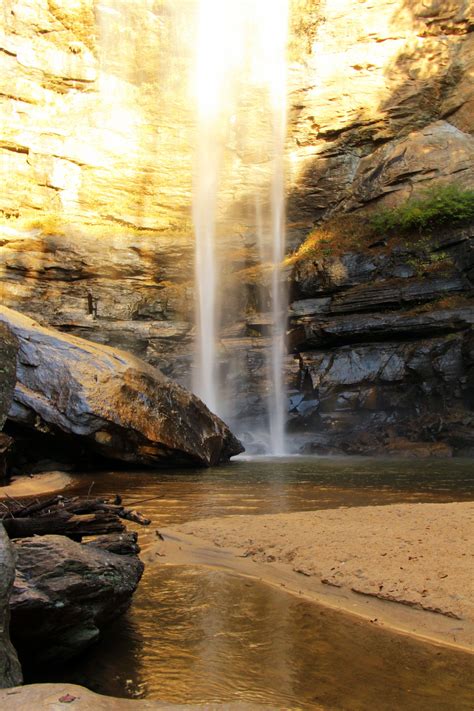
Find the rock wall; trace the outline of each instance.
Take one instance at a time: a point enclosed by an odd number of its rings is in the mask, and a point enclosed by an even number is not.
[[[65,230],[71,223],[105,225],[114,233],[119,225],[190,236],[190,214],[194,120],[192,73],[196,27],[197,0],[140,0],[137,4],[119,0],[4,0],[0,48],[1,74],[0,97],[3,120],[0,138],[1,171],[4,188],[0,197],[0,213],[7,217],[37,217],[39,227],[53,217]],[[456,174],[457,181],[472,181],[473,48],[472,37],[473,13],[469,0],[387,0],[358,2],[356,12],[352,0],[292,0],[289,46],[289,97],[288,166],[289,215],[297,232],[334,209],[354,209],[400,190],[406,195],[419,183]],[[234,154],[223,186],[220,210],[221,234],[233,229],[251,233],[255,191],[267,184],[272,158],[236,125],[228,138],[228,152]]]
[[[4,186],[0,199],[0,297],[3,304],[75,334],[135,352],[187,386],[190,382],[194,303],[191,209],[194,113],[188,82],[196,30],[196,0],[127,3],[123,0],[4,0],[1,45],[0,103],[4,120],[0,130],[0,169]],[[339,211],[364,213],[382,205],[392,205],[431,184],[454,181],[465,186],[474,185],[473,90],[473,12],[469,0],[359,0],[355,12],[353,0],[293,0],[289,48],[289,121],[287,145],[288,248],[295,247],[315,224]],[[264,277],[256,269],[255,196],[267,200],[270,157],[240,132],[238,120],[228,139],[228,170],[223,178],[218,227],[219,242],[228,256],[223,279],[240,284],[239,296],[221,306],[224,314],[237,310],[241,316],[228,322],[221,346],[221,364],[238,363],[239,417],[259,417],[269,383],[263,378],[266,339],[268,332],[267,304],[258,300],[256,283]],[[295,363],[288,357],[288,383],[294,385]]]
[[[463,454],[474,454],[474,398],[473,303],[474,231],[472,227],[438,231],[428,239],[394,240],[376,244],[362,252],[346,252],[339,256],[305,258],[295,268],[294,295],[298,298],[291,304],[290,339],[299,367],[292,380],[291,427],[297,431],[308,431],[309,450],[372,454],[390,453],[415,456]]]

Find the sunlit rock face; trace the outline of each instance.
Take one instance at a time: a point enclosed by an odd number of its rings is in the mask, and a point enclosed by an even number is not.
[[[186,12],[173,12],[173,3],[104,1],[95,3],[89,0],[58,0],[54,2],[39,0],[7,0],[4,4],[2,48],[2,165],[6,178],[0,207],[7,216],[41,211],[57,214],[67,221],[128,224],[157,229],[171,229],[178,222],[182,228],[189,189],[189,103],[182,80],[182,47],[189,47]]]
[[[187,385],[191,383],[191,353],[194,336],[193,235],[191,213],[195,128],[195,94],[191,80],[196,36],[197,0],[102,0],[4,0],[0,44],[1,159],[0,298],[2,303],[73,333],[135,352]],[[474,183],[472,8],[468,0],[359,0],[292,0],[288,59],[289,119],[286,153],[286,182],[289,248],[297,244],[314,224],[337,211],[368,210],[395,203],[434,182]],[[269,331],[265,313],[271,305],[258,299],[256,283],[265,277],[256,268],[256,195],[267,201],[272,149],[263,139],[267,119],[263,114],[249,133],[245,102],[229,131],[218,209],[217,238],[227,256],[221,277],[230,285],[220,310],[229,317],[219,356],[224,365],[239,351],[245,352],[251,373],[239,398],[240,416],[260,416],[262,392],[270,387],[263,376],[262,347]],[[299,367],[289,358],[288,377],[292,383]],[[244,98],[250,105],[256,100],[251,91]],[[230,284],[242,285],[237,296]],[[228,373],[239,382],[239,373]]]
[[[4,4],[1,62],[2,129],[0,139],[3,188],[0,198],[0,210],[7,216],[53,213],[69,223],[123,225],[189,234],[195,114],[192,80],[196,29],[197,0],[141,0],[136,4],[118,0],[7,0]],[[290,114],[287,176],[290,220],[310,224],[335,207],[353,209],[401,188],[405,192],[418,183],[455,174],[458,182],[472,181],[472,131],[473,83],[472,12],[466,0],[423,3],[404,0],[362,1],[355,5],[348,0],[292,0],[289,52]],[[229,160],[223,182],[220,218],[222,233],[238,224],[241,232],[252,231],[255,192],[268,180],[272,148],[263,142],[265,115],[252,132],[240,130],[246,119],[243,109],[228,137]],[[408,141],[408,157],[373,191],[359,190],[369,163],[376,170],[388,153],[404,150]],[[442,120],[447,122],[438,142],[425,139],[428,126],[436,134],[443,130]],[[257,100],[250,90],[246,101]]]
[[[472,103],[473,91],[471,80],[474,55],[471,28],[470,3],[460,1],[423,3],[401,0],[383,0],[376,2],[329,1],[320,4],[312,47],[304,62],[295,65],[293,76],[294,86],[290,141],[293,193],[289,201],[289,219],[310,221],[331,211],[357,209],[377,201],[377,206],[406,197],[414,190],[431,181],[446,180],[455,173],[458,183],[473,183]],[[366,185],[370,173],[374,184]]]

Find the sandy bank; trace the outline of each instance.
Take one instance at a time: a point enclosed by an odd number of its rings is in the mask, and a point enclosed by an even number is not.
[[[25,475],[14,477],[12,481],[0,486],[0,500],[9,497],[17,498],[33,496],[38,496],[57,492],[65,489],[73,483],[73,479],[68,473],[59,471],[46,472],[30,475]]]
[[[68,708],[80,711],[171,711],[198,709],[212,711],[222,709],[222,705],[216,703],[176,705],[155,701],[122,699],[95,694],[83,687],[71,684],[33,684],[22,687],[0,690],[0,708],[6,711],[63,711]],[[226,704],[225,708],[234,711],[248,711],[262,707],[239,702]]]
[[[283,586],[289,591],[309,597],[313,600],[369,618],[372,622],[436,641],[474,650],[473,522],[474,503],[449,503],[445,504],[413,504],[253,516],[234,516],[197,521],[161,532],[165,536],[146,557],[150,560],[172,563],[196,563],[218,566]]]

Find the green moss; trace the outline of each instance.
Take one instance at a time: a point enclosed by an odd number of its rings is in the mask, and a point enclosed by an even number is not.
[[[397,207],[380,211],[370,218],[370,225],[375,234],[387,234],[395,231],[408,232],[427,230],[440,226],[464,224],[474,219],[474,190],[464,189],[457,185],[450,185],[433,187],[425,191],[420,197],[411,199]]]

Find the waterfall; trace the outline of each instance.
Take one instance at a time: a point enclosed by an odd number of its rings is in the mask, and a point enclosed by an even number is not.
[[[232,378],[224,372],[221,346],[224,320],[229,318],[229,313],[222,314],[222,304],[232,302],[228,292],[240,285],[222,277],[231,260],[228,236],[223,227],[229,206],[229,195],[233,196],[232,180],[245,185],[251,198],[254,221],[250,228],[254,233],[259,263],[271,274],[269,289],[271,305],[270,342],[265,354],[266,381],[268,385],[264,419],[267,424],[267,451],[278,456],[285,453],[285,417],[286,397],[283,371],[285,350],[286,298],[282,284],[281,266],[285,250],[285,177],[284,164],[286,129],[286,49],[288,25],[288,0],[198,0],[198,11],[195,72],[196,131],[193,200],[193,216],[195,239],[196,315],[196,332],[193,377],[193,389],[211,409],[232,422],[238,433],[236,397],[232,390]],[[238,366],[238,354],[230,353],[226,364],[245,369],[245,364]],[[252,156],[246,161],[240,154]]]

